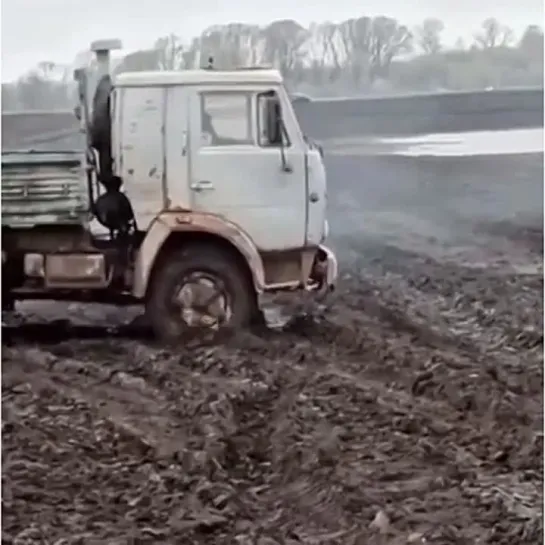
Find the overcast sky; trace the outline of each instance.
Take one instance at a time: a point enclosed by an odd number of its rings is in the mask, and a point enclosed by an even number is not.
[[[490,0],[486,2],[471,0],[366,0],[315,0],[297,3],[292,0],[270,0],[266,1],[246,0],[198,0],[194,2],[173,0],[1,0],[2,18],[2,81],[13,80],[43,59],[68,64],[73,61],[76,54],[87,48],[93,39],[120,37],[127,51],[150,46],[157,37],[173,32],[188,39],[198,34],[208,26],[236,21],[264,24],[275,19],[293,18],[304,24],[328,20],[338,21],[363,15],[386,15],[394,17],[412,27],[428,16],[442,18],[446,24],[445,41],[453,43],[459,35],[469,39],[478,28],[481,21],[491,15],[512,27],[519,33],[529,24],[543,24],[543,0]]]

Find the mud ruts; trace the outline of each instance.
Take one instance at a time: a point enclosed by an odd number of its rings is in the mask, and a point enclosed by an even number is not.
[[[224,338],[221,343],[189,347],[160,347],[135,332],[131,339],[110,338],[105,326],[100,339],[88,340],[68,328],[56,338],[16,340],[2,352],[3,541],[7,543],[126,543],[126,535],[141,543],[225,543],[354,545],[358,543],[467,543],[536,545],[542,537],[543,473],[542,465],[543,289],[542,278],[448,265],[388,247],[353,247],[364,260],[344,270],[349,273],[326,320],[294,323],[287,330]],[[371,253],[380,258],[373,262],[363,257]]]
[[[450,159],[356,158],[331,157],[331,233],[341,261],[341,282],[324,317],[297,321],[283,331],[268,330],[187,346],[160,346],[147,337],[141,324],[109,329],[132,318],[129,309],[28,301],[17,309],[26,326],[2,328],[2,541],[6,543],[117,543],[165,543],[286,545],[431,544],[535,545],[543,541],[543,276],[536,271],[543,262],[543,220],[517,225],[528,212],[542,212],[543,160],[532,157]]]

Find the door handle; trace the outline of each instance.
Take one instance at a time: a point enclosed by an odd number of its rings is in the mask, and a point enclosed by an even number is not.
[[[309,198],[310,202],[314,203],[319,201],[319,196],[316,192],[312,192],[311,194],[310,192]]]
[[[193,183],[189,187],[194,191],[198,192],[208,190],[213,190],[215,189],[213,183],[210,181],[205,180],[201,180]]]

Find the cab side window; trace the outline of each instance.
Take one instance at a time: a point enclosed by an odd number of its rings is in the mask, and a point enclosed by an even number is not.
[[[239,92],[206,92],[201,94],[201,145],[210,147],[236,145],[254,145],[254,138],[252,111],[252,94]]]

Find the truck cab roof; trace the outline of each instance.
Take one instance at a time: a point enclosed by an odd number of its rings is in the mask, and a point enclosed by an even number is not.
[[[128,72],[117,75],[114,81],[116,87],[125,87],[181,85],[236,84],[280,84],[283,80],[279,70],[267,68],[244,68],[230,71],[224,71],[212,69],[205,69],[174,71],[156,71]]]

